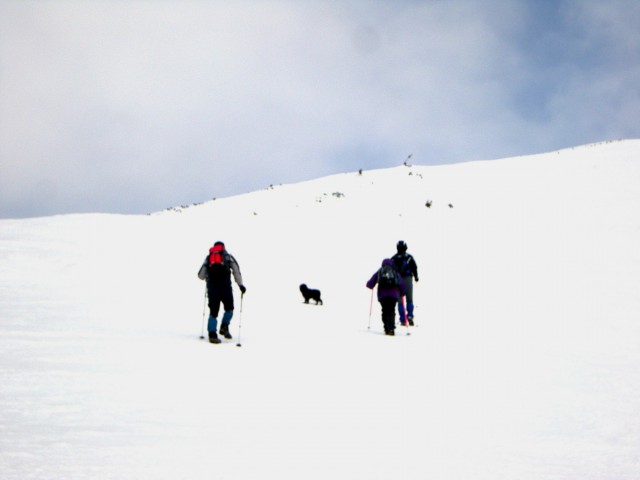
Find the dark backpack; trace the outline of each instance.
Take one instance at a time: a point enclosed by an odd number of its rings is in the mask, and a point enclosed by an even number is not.
[[[230,268],[228,261],[228,256],[224,248],[224,245],[214,245],[209,251],[207,270],[207,278],[215,282],[224,281],[224,279],[228,279]]]
[[[214,245],[209,251],[209,256],[205,258],[205,260],[198,273],[198,277],[202,280],[207,280],[222,277],[227,270],[227,265],[225,256],[224,245]]]
[[[378,275],[378,283],[380,289],[390,289],[398,286],[398,280],[396,271],[392,265],[383,265],[380,269]]]
[[[411,256],[409,255],[404,255],[400,257],[400,265],[398,269],[400,275],[404,277],[411,276],[411,271],[410,264]]]

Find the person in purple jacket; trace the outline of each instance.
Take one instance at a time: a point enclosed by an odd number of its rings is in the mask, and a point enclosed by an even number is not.
[[[395,335],[395,308],[397,303],[406,293],[406,289],[405,284],[402,278],[395,269],[392,259],[384,259],[380,268],[370,279],[366,284],[367,288],[372,289],[378,284],[378,291],[377,295],[382,311],[382,321],[386,335]]]

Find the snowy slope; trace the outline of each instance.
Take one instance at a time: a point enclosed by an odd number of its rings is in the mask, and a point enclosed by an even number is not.
[[[640,140],[584,146],[541,155],[439,167],[413,166],[338,175],[144,216],[76,215],[0,222],[0,479],[251,479],[262,478],[301,479],[637,479],[640,471],[640,249]],[[203,318],[204,285],[195,276],[210,244],[222,239],[240,263],[248,290],[242,303],[242,348],[232,342],[215,346],[199,340]],[[370,319],[371,292],[363,285],[400,239],[406,240],[419,265],[421,281],[416,285],[416,327],[391,338],[383,335],[377,302]],[[297,289],[301,282],[323,290],[324,306],[304,305]],[[241,301],[237,291],[232,333],[237,336]]]

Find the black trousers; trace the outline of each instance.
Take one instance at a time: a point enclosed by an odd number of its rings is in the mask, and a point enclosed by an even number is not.
[[[395,308],[397,301],[397,299],[393,297],[384,297],[379,300],[382,310],[382,320],[385,332],[391,332],[395,330]]]
[[[220,308],[221,303],[225,312],[234,310],[234,300],[231,285],[227,287],[226,285],[220,286],[210,285],[207,290],[208,294],[208,304],[211,317],[217,318]]]

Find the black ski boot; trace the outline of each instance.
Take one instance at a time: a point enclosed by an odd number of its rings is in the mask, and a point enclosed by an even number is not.
[[[216,333],[217,332],[209,332],[209,339],[210,343],[214,344],[218,344],[222,342],[221,341],[218,337]]]
[[[227,339],[232,339],[232,336],[229,331],[229,324],[227,323],[222,323],[220,329],[220,334],[224,336]]]

